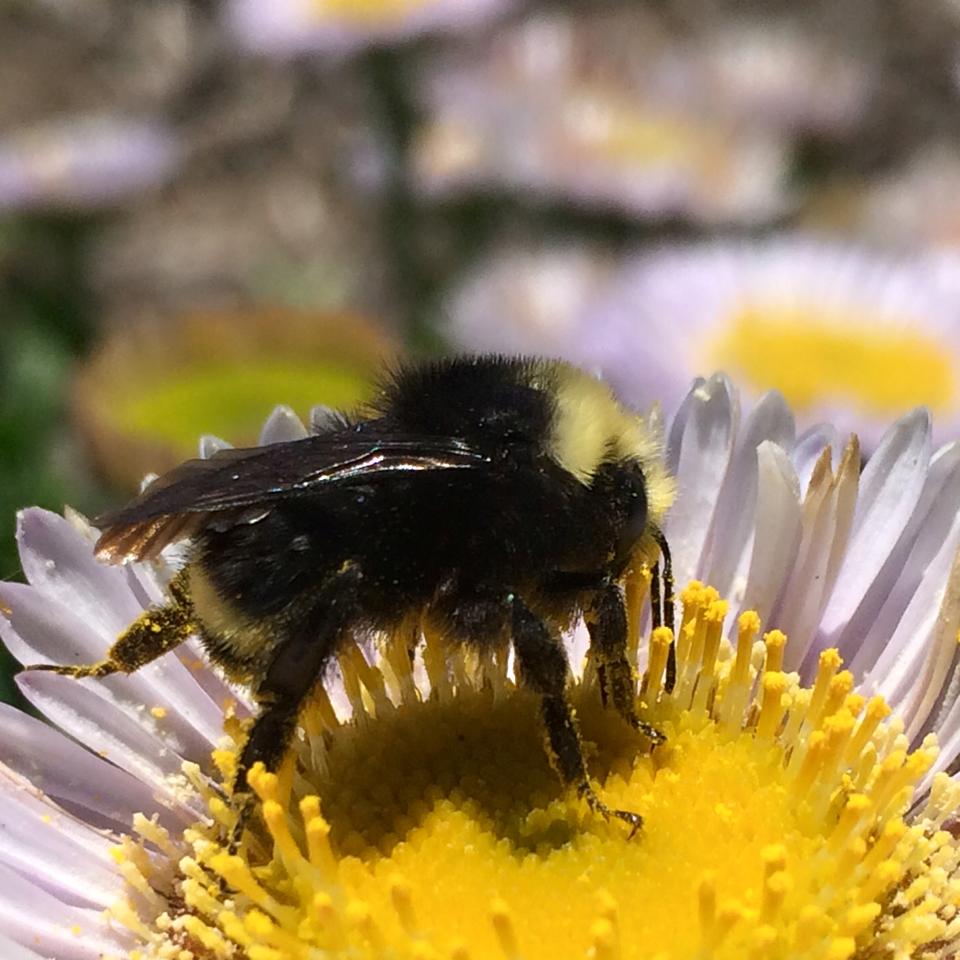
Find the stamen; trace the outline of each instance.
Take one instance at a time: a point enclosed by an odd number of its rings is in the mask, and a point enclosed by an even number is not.
[[[640,629],[642,605],[649,592],[651,580],[651,572],[648,566],[641,565],[629,571],[625,579],[625,602],[628,626],[628,657],[632,662],[636,662],[641,640]]]
[[[648,665],[641,696],[648,697],[652,700],[656,699],[662,691],[670,645],[675,641],[672,634],[668,627],[659,627],[654,630],[650,639],[650,648]]]
[[[519,956],[515,930],[508,905],[502,899],[496,899],[491,903],[490,912],[491,920],[504,957],[508,960],[518,960]]]

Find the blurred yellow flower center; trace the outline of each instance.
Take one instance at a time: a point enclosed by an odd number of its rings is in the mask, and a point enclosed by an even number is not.
[[[535,697],[512,686],[503,663],[444,653],[427,642],[424,661],[433,694],[425,700],[404,648],[389,648],[374,664],[355,646],[340,661],[355,718],[341,725],[322,692],[305,716],[303,741],[279,778],[256,767],[250,781],[262,801],[263,825],[249,833],[236,856],[219,841],[235,819],[225,802],[206,790],[214,827],[199,825],[180,839],[141,819],[136,830],[168,858],[149,857],[130,839],[116,853],[132,892],[112,913],[137,933],[144,946],[130,958],[309,960],[316,958],[493,958],[497,960],[749,958],[935,957],[940,943],[960,933],[957,844],[943,825],[960,801],[960,788],[941,775],[922,811],[906,819],[911,796],[937,755],[932,737],[913,754],[882,700],[860,697],[834,651],[824,653],[812,688],[782,670],[785,636],[776,630],[758,640],[759,618],[744,613],[732,643],[721,636],[727,604],[696,583],[685,591],[675,690],[662,689],[670,632],[655,631],[639,690],[642,713],[669,737],[652,755],[648,743],[602,705],[590,663],[572,692],[594,779],[606,803],[642,813],[645,827],[632,839],[621,822],[605,822],[559,785],[546,760]],[[225,778],[235,769],[239,723],[215,758]]]
[[[368,380],[361,369],[352,370],[341,365],[312,362],[299,364],[285,360],[263,360],[249,363],[201,364],[187,367],[152,384],[144,383],[140,392],[128,392],[124,399],[112,408],[113,421],[123,430],[141,434],[148,434],[176,445],[179,450],[192,452],[196,445],[197,423],[206,423],[209,432],[222,436],[238,437],[250,432],[250,424],[261,423],[278,402],[286,404],[301,414],[307,413],[320,394],[329,406],[350,410],[369,394]]]
[[[652,107],[645,108],[620,100],[599,90],[597,93],[584,92],[570,99],[566,108],[566,124],[575,145],[591,154],[597,154],[615,163],[630,166],[675,164],[685,169],[702,163],[706,151],[711,155],[718,145],[712,130],[679,114],[674,115]]]
[[[408,14],[417,9],[430,5],[431,0],[309,0],[316,17],[321,18],[331,17],[341,21],[374,22],[397,19]]]
[[[706,368],[720,367],[732,375],[748,379],[760,390],[777,388],[795,409],[806,409],[825,402],[849,404],[878,415],[896,415],[923,403],[939,413],[950,409],[956,404],[955,375],[950,350],[930,335],[911,329],[908,323],[895,330],[871,325],[869,321],[813,304],[807,308],[774,305],[746,307],[735,314],[706,351]]]

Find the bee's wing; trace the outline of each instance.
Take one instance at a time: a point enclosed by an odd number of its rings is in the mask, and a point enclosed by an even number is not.
[[[195,535],[217,514],[227,511],[249,511],[251,518],[260,516],[276,501],[316,494],[326,486],[385,477],[398,472],[479,468],[490,461],[484,456],[455,438],[422,436],[379,436],[349,430],[256,448],[222,450],[210,458],[189,460],[160,477],[127,505],[98,517],[94,522],[102,531],[95,550],[101,559],[116,562],[153,557],[169,543]]]

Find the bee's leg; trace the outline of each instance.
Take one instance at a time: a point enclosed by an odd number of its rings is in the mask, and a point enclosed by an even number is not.
[[[78,678],[92,677],[101,678],[120,672],[130,674],[178,646],[194,632],[195,626],[186,581],[186,574],[182,571],[171,582],[168,589],[170,600],[163,606],[146,610],[123,631],[108,651],[105,659],[93,664],[67,666],[51,664],[26,665],[23,669],[29,671],[45,671]]]
[[[236,850],[253,806],[247,779],[248,773],[254,764],[261,761],[268,772],[276,772],[282,764],[295,729],[300,711],[316,683],[321,679],[324,668],[334,654],[345,629],[357,616],[357,587],[360,577],[359,569],[348,567],[321,594],[308,612],[294,620],[286,637],[279,642],[265,671],[256,688],[255,697],[259,710],[240,755],[233,791],[234,804],[239,816],[231,838],[231,848]]]
[[[524,684],[541,696],[541,714],[548,738],[551,760],[564,784],[574,786],[592,809],[606,818],[615,817],[629,823],[632,837],[643,823],[640,815],[629,811],[609,809],[596,795],[588,780],[580,739],[572,711],[566,696],[568,667],[563,647],[551,634],[546,624],[531,611],[518,596],[512,597],[512,634],[520,678]]]
[[[652,536],[661,552],[663,560],[663,601],[661,623],[675,633],[675,589],[671,553],[665,536],[658,528],[652,527]],[[668,651],[665,679],[665,689],[669,694],[675,688],[677,668],[676,657],[676,636]],[[651,584],[651,603],[653,603],[653,585],[657,580],[660,565],[655,565],[653,572],[653,580]],[[657,584],[657,595],[659,599],[659,584]],[[656,624],[657,613],[655,609],[654,614]]]
[[[664,742],[665,737],[653,727],[639,719],[636,710],[636,691],[633,671],[627,656],[628,630],[625,603],[620,587],[615,583],[609,583],[594,594],[592,601],[586,612],[586,620],[591,640],[591,649],[603,671],[604,682],[616,709],[629,724],[647,736],[655,745]]]

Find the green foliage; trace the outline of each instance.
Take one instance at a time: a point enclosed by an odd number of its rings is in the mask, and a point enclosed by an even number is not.
[[[79,247],[84,231],[81,225],[72,221],[37,220],[0,223],[0,452],[0,578],[17,580],[20,574],[15,542],[16,511],[31,504],[59,510],[67,500],[83,508],[90,491],[76,490],[68,475],[71,458],[70,438],[65,429],[65,394],[71,360],[87,341],[86,297],[80,273]],[[12,662],[4,650],[0,664],[0,699],[15,700],[15,689],[10,678]]]

